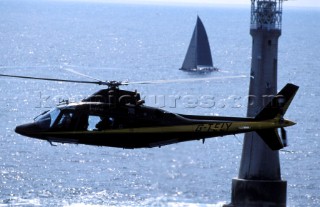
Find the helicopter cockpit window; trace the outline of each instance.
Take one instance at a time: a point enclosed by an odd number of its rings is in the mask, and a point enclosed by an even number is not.
[[[90,131],[96,130],[96,126],[101,120],[102,119],[98,116],[90,115],[88,118],[88,126],[87,130]]]
[[[52,126],[60,113],[60,110],[58,108],[54,108],[49,111],[40,115],[34,119],[37,124],[41,127],[44,128],[48,128],[52,127]]]
[[[110,129],[114,128],[114,118],[110,117],[103,117],[91,115],[88,118],[88,122],[89,124],[87,130],[90,131],[99,131],[103,130]]]
[[[64,111],[63,113],[62,111],[62,114],[56,126],[58,128],[62,128],[69,129],[71,126],[73,116],[73,112],[68,111]]]

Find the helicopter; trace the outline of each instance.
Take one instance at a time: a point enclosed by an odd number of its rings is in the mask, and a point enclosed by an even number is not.
[[[148,84],[153,82],[136,82],[100,81],[83,81],[22,76],[0,74],[3,77],[9,77],[53,81],[77,83],[95,84],[107,86],[105,89],[100,90],[77,103],[69,103],[68,101],[38,115],[33,122],[17,126],[14,131],[21,135],[42,140],[48,141],[51,145],[56,146],[52,143],[66,143],[113,147],[126,149],[160,147],[166,145],[182,142],[196,140],[200,140],[204,143],[205,139],[210,138],[249,132],[257,132],[268,147],[273,150],[279,150],[287,146],[287,141],[286,132],[284,128],[296,124],[283,118],[299,87],[293,84],[288,83],[255,117],[234,117],[191,115],[174,113],[155,107],[146,106],[144,100],[141,100],[140,94],[136,91],[121,90],[119,87],[123,85],[134,84]],[[159,84],[164,81],[158,81]]]

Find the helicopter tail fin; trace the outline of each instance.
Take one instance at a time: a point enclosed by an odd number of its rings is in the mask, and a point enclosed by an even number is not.
[[[282,119],[292,101],[299,87],[295,85],[291,84],[287,84],[261,111],[255,118],[255,120],[259,121],[271,119],[275,119],[279,122],[287,122],[283,125],[284,127],[293,125],[294,123],[290,121]],[[285,129],[282,126],[280,130],[281,136],[280,136],[277,128],[273,129],[258,130],[256,132],[263,140],[272,150],[278,150],[283,148],[287,146],[287,138]]]
[[[289,83],[284,87],[283,87],[281,91],[275,96],[273,98],[260,112],[255,118],[257,120],[261,120],[272,119],[277,117],[282,118],[283,116],[286,112],[293,99],[299,88],[299,87],[290,83]]]
[[[260,112],[255,118],[257,120],[264,120],[276,118],[276,117],[283,118],[283,116],[286,112],[294,97],[299,87],[293,84],[287,84],[277,95],[273,97],[273,98]]]

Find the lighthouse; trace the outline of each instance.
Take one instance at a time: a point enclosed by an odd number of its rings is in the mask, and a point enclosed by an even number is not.
[[[249,92],[247,117],[255,117],[257,114],[270,99],[273,96],[277,93],[277,76],[278,54],[278,40],[281,34],[282,12],[282,0],[251,0],[251,14],[250,33],[252,37],[252,54]],[[232,179],[232,187],[231,204],[225,206],[232,206],[239,207],[248,206],[252,207],[265,206],[269,206],[286,207],[286,196],[287,182],[281,179],[281,171],[278,151],[272,151],[255,132],[250,133],[246,133],[244,139],[242,155],[238,178]]]

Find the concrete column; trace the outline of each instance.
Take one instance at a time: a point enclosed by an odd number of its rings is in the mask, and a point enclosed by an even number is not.
[[[251,0],[251,20],[250,33],[252,37],[252,50],[251,73],[247,117],[255,117],[260,111],[270,100],[272,96],[276,95],[277,91],[277,74],[278,52],[278,40],[281,34],[282,6],[283,0]],[[259,135],[254,132],[250,132],[245,134],[240,168],[238,178],[232,179],[232,187],[231,204],[224,206],[247,207],[286,207],[286,193],[287,185],[286,181],[281,180],[281,171],[278,151],[272,151],[262,140]]]
[[[241,162],[238,178],[232,179],[232,187],[231,204],[224,206],[245,207],[286,207],[286,202],[287,182],[281,179],[281,171],[278,151],[272,151],[255,132],[245,133]],[[276,95],[277,91],[277,71],[278,39],[282,31],[278,28],[271,29],[265,28],[254,28],[249,31],[253,39],[252,46],[251,78],[250,82],[248,106],[247,117],[255,117],[260,110],[269,102],[272,95]]]
[[[252,50],[251,79],[250,84],[248,106],[247,117],[255,117],[259,112],[270,100],[270,95],[276,95],[277,91],[277,65],[278,43],[278,39],[280,35],[280,30],[272,30],[266,31],[262,29],[251,29],[250,32],[253,38]],[[272,151],[255,132],[245,134],[242,156],[239,174],[239,179],[262,180],[280,180],[281,176],[279,159],[279,155],[278,151]]]

